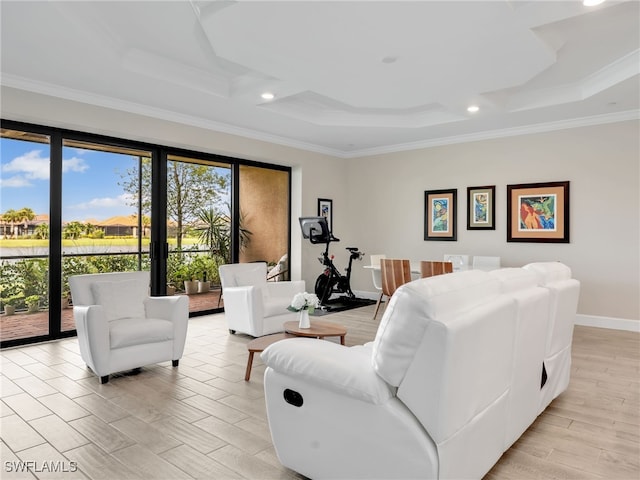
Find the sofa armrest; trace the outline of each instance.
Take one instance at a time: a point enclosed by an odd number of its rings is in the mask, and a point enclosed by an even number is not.
[[[169,296],[149,297],[144,300],[146,314],[147,318],[154,318],[167,320],[172,322],[174,327],[173,348],[173,360],[177,360],[181,358],[183,353],[186,340],[189,314],[189,301],[187,296],[181,295],[179,296]]]
[[[188,318],[188,298],[182,294],[178,296],[169,296],[147,297],[144,301],[146,316],[148,318],[153,318],[167,320],[174,322],[178,321],[183,322],[185,318]]]
[[[101,305],[91,305],[89,306],[73,306],[73,313],[82,357],[95,374],[101,376],[109,374],[110,341],[109,326],[104,309]]]
[[[263,317],[263,293],[261,287],[253,286],[242,286],[238,287],[228,287],[223,289],[223,295],[225,306],[225,315],[229,314],[226,310],[232,310],[234,316],[241,315],[247,317]]]
[[[361,347],[347,347],[328,341],[303,338],[294,338],[274,343],[265,349],[261,355],[262,360],[269,368],[286,375],[320,385],[325,388],[339,394],[356,398],[374,404],[381,404],[394,396],[394,390],[376,374],[372,366],[370,349]]]

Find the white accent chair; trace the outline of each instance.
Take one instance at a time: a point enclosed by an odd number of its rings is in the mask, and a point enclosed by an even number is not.
[[[501,258],[498,256],[473,256],[473,269],[487,271],[496,270],[501,267]]]
[[[287,310],[294,295],[305,291],[305,282],[301,280],[272,282],[267,282],[267,264],[263,262],[250,263],[228,264],[219,266],[219,271],[224,297],[224,309],[229,332],[233,334],[239,332],[258,337],[284,331],[283,324],[287,321],[298,319],[298,314]]]
[[[269,345],[260,356],[267,366],[264,379],[265,396],[269,425],[276,453],[282,464],[310,478],[402,478],[459,479],[482,478],[521,434],[532,424],[550,395],[557,395],[567,387],[568,372],[565,368],[566,337],[575,319],[579,283],[571,278],[568,267],[528,267],[493,273],[471,270],[416,280],[398,287],[390,301],[373,342],[348,348],[331,342],[295,338]],[[551,368],[542,366],[557,357],[547,345],[561,344],[562,369]]]
[[[144,271],[79,275],[69,276],[69,282],[73,304],[73,312],[81,356],[89,368],[98,376],[103,384],[108,382],[110,374],[141,367],[147,365],[171,360],[175,368],[184,351],[188,322],[188,299],[184,296],[149,297],[150,275]]]
[[[280,259],[277,264],[268,271],[267,278],[268,281],[284,281],[288,275],[289,271],[288,264],[288,254],[284,254]]]

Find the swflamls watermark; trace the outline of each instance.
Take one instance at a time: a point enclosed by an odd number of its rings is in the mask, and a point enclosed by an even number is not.
[[[21,461],[4,461],[4,471],[8,473],[13,472],[23,472],[42,473],[46,472],[63,473],[72,473],[78,470],[77,462],[71,461],[55,460],[57,461]]]

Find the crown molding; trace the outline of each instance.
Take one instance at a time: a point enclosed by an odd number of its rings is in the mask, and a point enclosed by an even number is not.
[[[287,138],[255,130],[214,121],[136,103],[81,91],[15,76],[3,74],[0,80],[0,85],[21,90],[91,105],[140,115],[218,132],[303,150],[335,157],[343,157],[344,152],[310,143],[297,141]]]
[[[541,133],[559,130],[604,124],[635,120],[640,120],[640,108],[616,113],[577,118],[559,121],[542,123],[523,126],[479,132],[469,134],[438,138],[417,142],[413,142],[359,150],[343,154],[343,158],[355,158],[413,150],[417,150],[442,146],[508,137]]]
[[[58,98],[140,115],[255,140],[344,159],[356,158],[414,150],[507,137],[525,135],[640,119],[640,109],[630,110],[621,112],[528,125],[425,140],[350,151],[339,150],[305,142],[298,141],[276,135],[161,109],[151,107],[133,102],[116,99],[15,76],[3,74],[0,80],[0,85]]]

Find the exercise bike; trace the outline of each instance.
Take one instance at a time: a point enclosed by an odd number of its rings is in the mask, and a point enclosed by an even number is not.
[[[353,260],[361,260],[364,255],[357,247],[346,247],[350,254],[348,266],[346,269],[346,275],[342,275],[333,263],[334,255],[329,255],[329,247],[331,242],[337,242],[341,241],[332,234],[324,217],[302,217],[300,221],[303,237],[310,240],[312,244],[326,243],[326,248],[322,255],[318,259],[324,267],[324,272],[317,277],[315,284],[314,291],[320,301],[321,305],[325,305],[333,294],[345,294],[348,300],[356,298],[350,287],[350,280]]]

